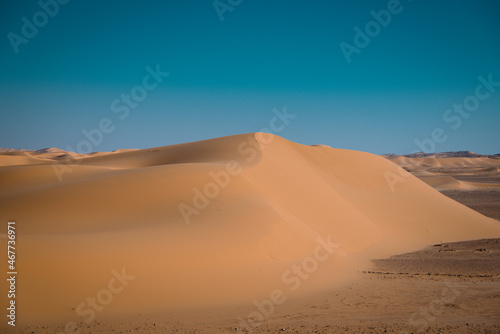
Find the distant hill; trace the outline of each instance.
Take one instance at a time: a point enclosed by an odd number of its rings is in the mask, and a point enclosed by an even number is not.
[[[33,152],[39,154],[44,153],[67,153],[67,151],[64,151],[64,150],[52,147],[53,148],[45,148],[38,150],[37,150]]]
[[[43,155],[46,159],[49,155],[50,158],[57,157],[61,158],[62,157],[70,156],[77,157],[75,156],[84,157],[98,156],[102,155],[129,152],[138,150],[136,149],[119,149],[109,152],[101,152],[97,151],[86,154],[82,154],[53,147],[50,148],[45,148],[37,150],[19,149],[4,148],[0,148],[0,154],[7,155],[19,155],[23,153],[27,153],[32,156],[41,156]]]
[[[386,158],[393,158],[398,156],[402,156],[410,158],[425,158],[429,157],[440,158],[476,158],[485,157],[489,158],[500,159],[500,154],[488,155],[483,155],[479,154],[469,151],[451,151],[453,152],[430,153],[419,152],[410,154],[402,155],[398,155],[390,153],[381,155]]]
[[[21,149],[2,148],[0,148],[0,153],[11,152],[33,152],[33,150]]]

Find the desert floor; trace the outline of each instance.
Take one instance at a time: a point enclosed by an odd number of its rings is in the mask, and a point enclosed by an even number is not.
[[[388,259],[375,260],[372,269],[360,273],[359,278],[341,288],[312,297],[287,301],[280,305],[266,308],[267,314],[263,321],[257,318],[255,323],[239,324],[238,318],[246,319],[258,309],[252,305],[243,305],[165,314],[139,314],[125,318],[120,317],[99,319],[89,324],[79,323],[80,333],[273,333],[467,333],[500,333],[500,239],[484,239],[480,240],[454,243],[438,244],[417,252],[392,257]],[[63,323],[46,323],[18,328],[23,333],[60,333],[64,327]]]

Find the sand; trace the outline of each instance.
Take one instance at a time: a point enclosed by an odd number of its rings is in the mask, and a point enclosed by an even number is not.
[[[469,190],[496,189],[500,188],[500,174],[499,172],[500,160],[499,156],[481,156],[470,152],[471,156],[477,155],[477,157],[442,157],[445,153],[430,155],[424,158],[415,158],[403,156],[395,156],[393,155],[387,158],[438,190]]]
[[[366,153],[319,146],[303,146],[272,135],[255,133],[143,150],[130,150],[84,155],[54,149],[30,152],[1,152],[0,160],[0,221],[16,220],[18,243],[18,327],[21,331],[41,333],[64,331],[64,325],[76,326],[83,332],[101,333],[122,332],[232,332],[236,331],[273,332],[283,329],[294,332],[355,332],[359,331],[412,328],[407,319],[417,308],[411,297],[417,292],[423,304],[445,283],[419,275],[415,286],[413,276],[395,275],[394,279],[376,273],[372,260],[420,250],[435,244],[500,237],[500,223],[456,202],[385,158]],[[471,325],[487,329],[499,323],[491,320],[497,298],[469,317]],[[452,326],[456,332],[466,324],[454,313],[428,324],[434,326]],[[493,168],[494,164],[482,159],[480,167],[470,158],[456,158],[450,164],[456,167]],[[498,292],[498,278],[482,283],[472,295]],[[437,184],[461,184],[483,190],[493,188],[479,182],[454,179]],[[426,158],[424,163],[435,168],[450,167]],[[403,294],[394,293],[394,287],[401,287]],[[2,281],[0,291],[6,291],[7,285]],[[463,189],[454,185],[445,189]],[[449,276],[451,282],[461,276]]]
[[[498,304],[500,282],[498,265],[500,261],[500,239],[484,239],[479,241],[441,244],[430,246],[420,251],[374,261],[369,270],[361,272],[358,278],[342,286],[303,298],[292,299],[274,308],[266,308],[269,314],[261,324],[255,326],[239,321],[260,310],[253,305],[240,305],[179,312],[148,312],[125,317],[119,315],[102,317],[88,324],[83,322],[77,323],[84,333],[282,333],[481,333],[498,333],[500,329]],[[61,329],[62,324],[43,323],[24,327],[25,333],[53,333]],[[456,262],[464,262],[457,269]]]
[[[460,158],[446,158],[447,153],[440,153],[431,155],[427,157],[424,164],[421,158],[411,158],[403,156],[390,156],[389,159],[409,171],[413,174],[445,195],[479,212],[488,217],[500,220],[500,174],[499,170],[500,162],[498,155],[494,156],[483,156],[469,152],[465,152],[469,157]]]

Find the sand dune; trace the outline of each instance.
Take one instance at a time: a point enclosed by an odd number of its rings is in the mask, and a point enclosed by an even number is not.
[[[497,155],[493,156],[483,156],[470,152],[449,152],[427,155],[424,157],[415,157],[391,155],[385,157],[395,163],[419,178],[426,183],[440,191],[449,190],[467,190],[500,189],[499,174],[500,161]],[[457,157],[454,155],[465,155],[462,157]],[[419,156],[424,154],[416,154]],[[481,182],[473,182],[477,180]]]
[[[0,154],[0,217],[2,221],[16,220],[22,245],[19,249],[20,285],[18,300],[25,320],[40,317],[59,319],[75,316],[74,308],[107,285],[113,269],[135,277],[117,298],[121,301],[105,307],[103,314],[122,313],[205,305],[241,303],[267,297],[276,288],[288,291],[295,286],[294,297],[334,287],[346,281],[367,264],[368,260],[416,250],[434,243],[500,237],[500,222],[484,216],[448,198],[388,160],[371,154],[319,146],[303,146],[272,135],[259,133],[233,136],[179,145],[84,156],[54,152],[13,154],[9,152]],[[444,162],[422,157],[421,164],[440,167]],[[401,181],[390,187],[386,174],[399,175]],[[290,270],[294,265],[309,273],[305,279]],[[446,162],[458,167],[470,166],[466,160]]]
[[[410,158],[403,156],[396,156],[389,159],[399,165],[402,165],[415,168],[422,167],[444,167],[448,168],[455,167],[474,167],[483,166],[487,167],[492,166],[497,166],[500,164],[500,160],[487,157],[466,158],[462,157],[456,158],[455,157],[445,158],[428,157],[422,158]]]
[[[496,188],[500,188],[499,184],[484,183],[463,181],[458,180],[451,176],[440,175],[426,176],[420,175],[419,178],[426,183],[434,188],[438,190],[474,190]]]

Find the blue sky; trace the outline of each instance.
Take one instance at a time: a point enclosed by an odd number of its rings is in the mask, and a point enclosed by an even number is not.
[[[191,0],[145,1],[72,1],[54,6],[55,0],[41,0],[42,6],[36,1],[1,1],[0,7],[0,147],[36,149],[45,147],[74,148],[87,139],[82,132],[96,130],[103,119],[111,120],[113,128],[92,144],[92,151],[107,151],[122,148],[146,148],[268,129],[275,108],[296,115],[278,135],[303,144],[321,144],[376,153],[407,153],[424,150],[431,151],[469,150],[484,154],[500,153],[500,87],[481,88],[480,93],[489,95],[472,106],[466,117],[454,112],[442,119],[448,109],[467,100],[473,104],[479,76],[500,83],[500,2],[491,0],[440,2],[426,0],[354,1],[300,1],[218,0],[219,14],[212,1]],[[115,100],[141,86],[149,68],[157,67],[168,75],[136,105],[124,120],[111,106]],[[368,45],[355,44],[356,26],[366,35],[367,23],[370,35]],[[358,48],[348,62],[340,46],[342,42]],[[443,129],[438,141],[431,138],[434,129]],[[36,34],[24,27],[26,20],[38,29]],[[375,20],[372,10],[385,19],[384,26]],[[43,15],[43,6],[53,13]]]

